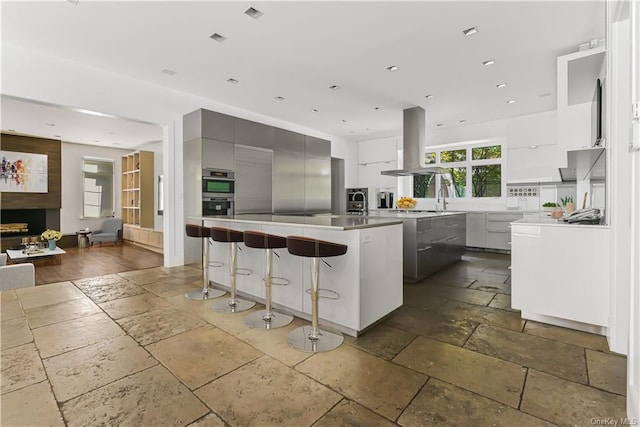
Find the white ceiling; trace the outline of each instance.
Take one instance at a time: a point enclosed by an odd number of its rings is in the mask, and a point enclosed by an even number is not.
[[[594,39],[604,39],[604,1],[392,2],[99,2],[80,0],[77,5],[67,1],[45,2],[2,2],[2,41],[55,55],[251,111],[352,140],[362,140],[401,134],[403,109],[419,105],[427,110],[427,132],[438,124],[448,128],[463,125],[556,109],[556,57],[578,50],[579,45]],[[113,118],[99,125],[95,117],[67,110],[64,114],[83,116],[73,126],[77,130],[43,129],[43,123],[55,123],[54,109],[42,105],[25,115],[19,100],[2,98],[2,129],[47,136],[61,135],[64,140],[87,143],[106,140],[111,131],[125,148],[162,138],[158,127],[149,127],[150,134],[141,133],[141,123],[128,122],[136,128],[125,137],[108,128]],[[265,14],[256,21],[243,13],[251,5]],[[476,26],[479,34],[464,38],[461,30]],[[215,32],[228,38],[222,44],[208,37]],[[481,61],[495,59],[493,66],[484,67]],[[173,77],[162,72],[164,68],[177,72]],[[399,71],[389,72],[387,66],[398,65]],[[497,83],[508,83],[506,88],[496,89]],[[336,92],[328,88],[333,84],[341,87]],[[237,84],[227,83],[228,78],[239,80]]]

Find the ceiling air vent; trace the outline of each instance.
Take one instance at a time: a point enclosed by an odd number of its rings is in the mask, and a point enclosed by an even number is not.
[[[254,19],[256,19],[260,18],[263,14],[263,12],[261,12],[258,10],[252,7],[249,7],[244,13]]]
[[[227,38],[217,33],[215,33],[211,35],[210,38],[220,43],[225,41],[226,39]]]

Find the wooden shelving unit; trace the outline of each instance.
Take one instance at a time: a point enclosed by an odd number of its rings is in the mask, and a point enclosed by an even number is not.
[[[138,151],[122,156],[122,218],[124,224],[153,229],[154,225],[154,153],[146,151]]]

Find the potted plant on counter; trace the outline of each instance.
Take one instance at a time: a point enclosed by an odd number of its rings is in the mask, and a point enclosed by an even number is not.
[[[563,211],[564,209],[565,213],[570,213],[576,210],[575,204],[572,197],[571,196],[567,196],[560,199],[563,206]]]

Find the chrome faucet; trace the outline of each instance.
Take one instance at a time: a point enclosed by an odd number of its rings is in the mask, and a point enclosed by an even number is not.
[[[363,213],[368,214],[368,206],[366,194],[363,192],[360,191],[353,193],[353,201],[356,201],[356,197],[357,195],[361,195],[362,197],[363,207],[362,212],[365,212]]]
[[[436,210],[438,210],[437,207],[440,203],[440,198],[442,195],[442,201],[443,211],[446,211],[447,202],[446,199],[446,192],[442,190],[444,189],[442,188],[440,188],[437,193],[437,201]]]

